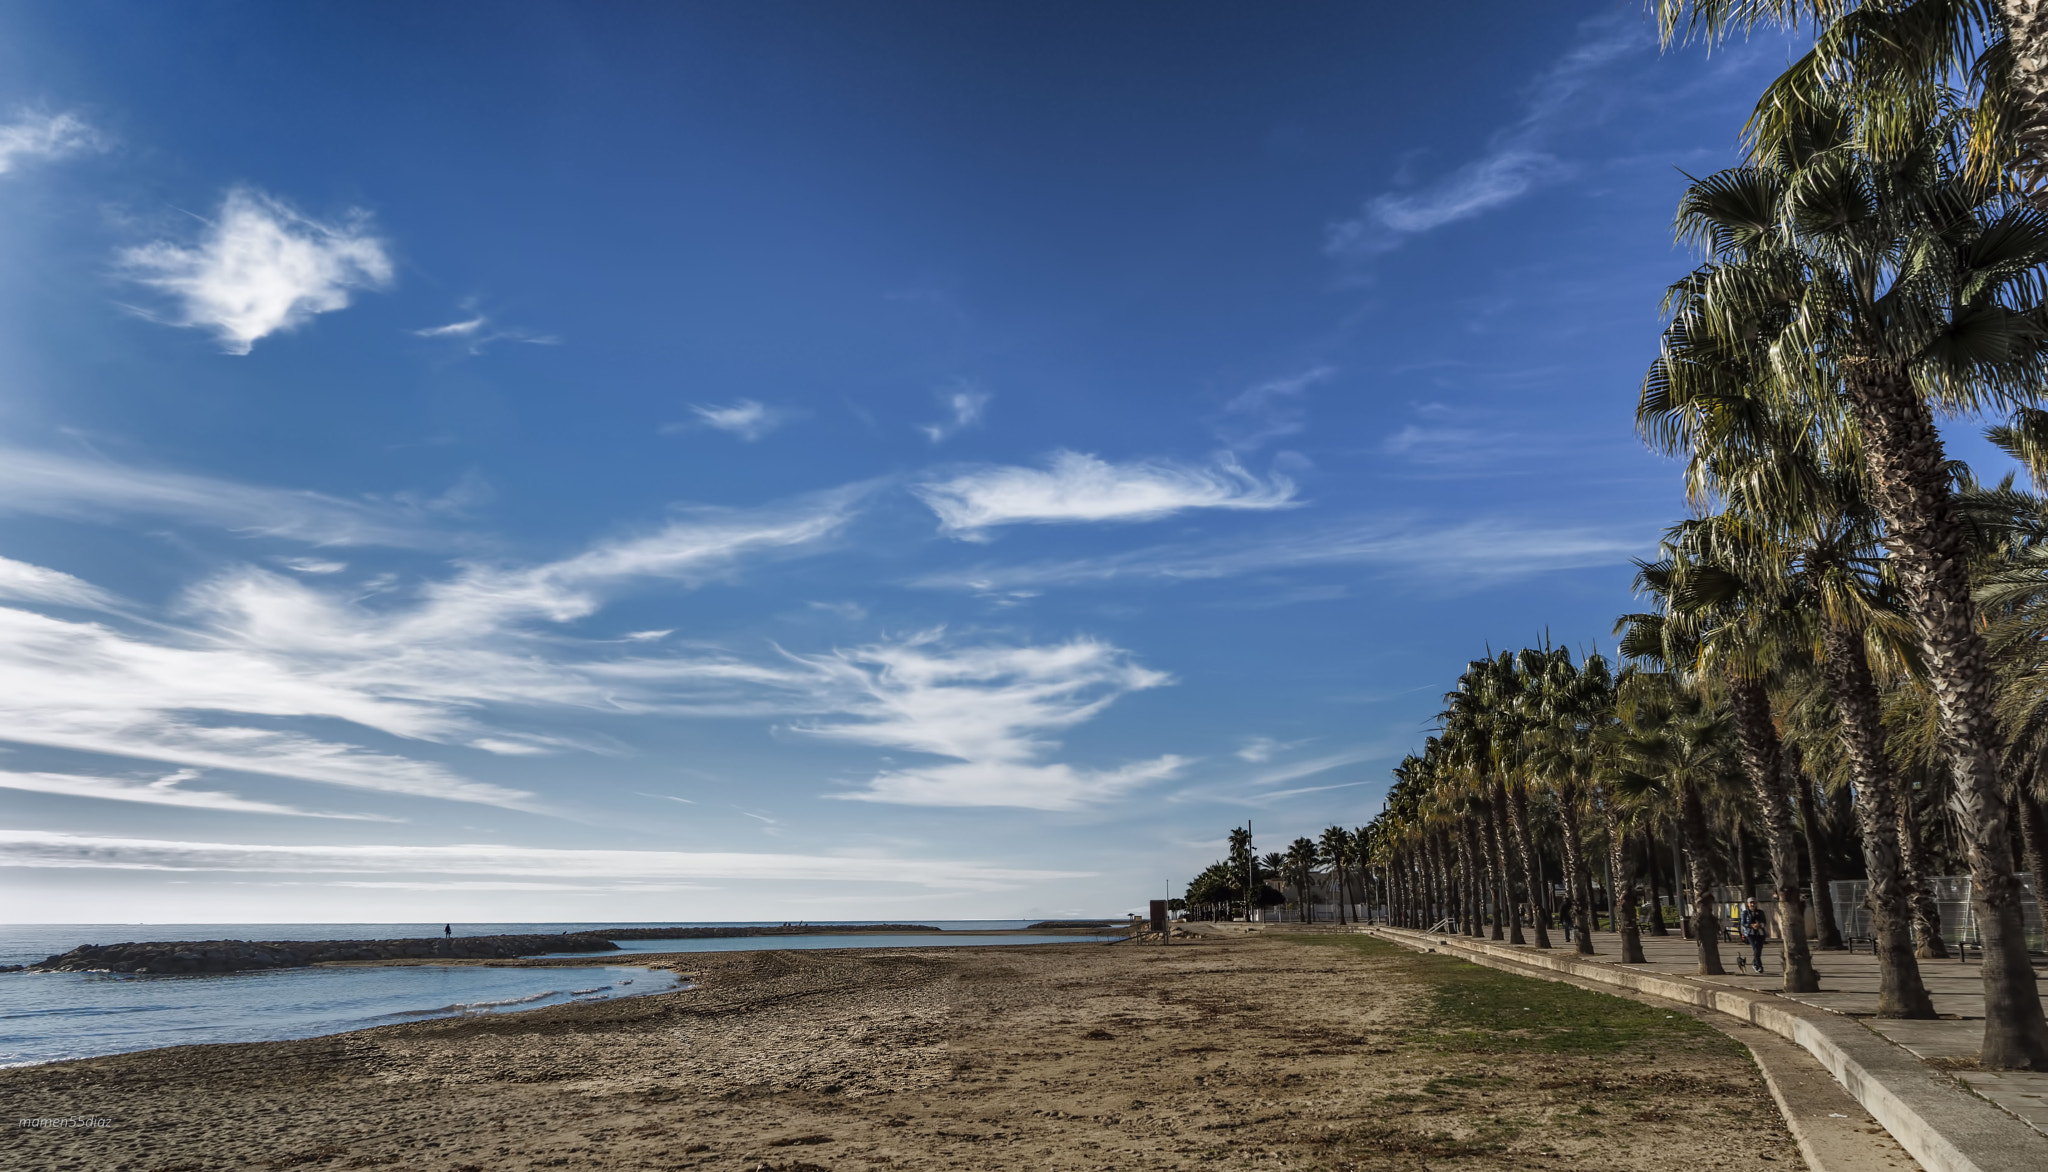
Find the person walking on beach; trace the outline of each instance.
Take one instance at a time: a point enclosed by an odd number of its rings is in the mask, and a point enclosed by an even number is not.
[[[444,940],[452,940],[452,924],[444,924]]]
[[[1740,914],[1739,923],[1740,934],[1751,946],[1755,971],[1763,975],[1763,952],[1768,936],[1768,925],[1766,917],[1760,908],[1756,899],[1752,897],[1747,902]]]

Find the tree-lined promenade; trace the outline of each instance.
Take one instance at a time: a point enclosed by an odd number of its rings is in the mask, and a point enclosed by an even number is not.
[[[1666,41],[1714,40],[1772,22],[1812,30],[1815,45],[1764,94],[1744,132],[1743,164],[1690,181],[1677,210],[1677,236],[1700,260],[1665,296],[1666,325],[1635,414],[1644,441],[1679,461],[1692,515],[1671,527],[1634,582],[1643,609],[1619,618],[1619,662],[1544,645],[1472,660],[1447,695],[1438,733],[1398,768],[1386,809],[1363,831],[1330,833],[1263,862],[1313,908],[1303,861],[1325,857],[1398,922],[1555,947],[1552,906],[1570,909],[1572,946],[1641,963],[1640,931],[1667,932],[1660,879],[1683,888],[1701,973],[1723,973],[1716,889],[1767,884],[1785,931],[1779,963],[1787,992],[1813,991],[1820,980],[1802,924],[1811,904],[1821,953],[1845,946],[1829,897],[1829,878],[1864,878],[1883,1017],[1933,1017],[1918,965],[1946,953],[1931,876],[1967,875],[1986,1006],[1980,1068],[2048,1070],[2048,1023],[2027,945],[2020,875],[2047,876],[2048,638],[2048,171],[2048,6],[2025,0],[1658,0]],[[1989,485],[1947,457],[1936,419],[1977,421],[2027,472]],[[1191,902],[1258,899],[1265,887],[1248,839],[1189,892]],[[1606,944],[1593,923],[1600,902],[1611,905]]]

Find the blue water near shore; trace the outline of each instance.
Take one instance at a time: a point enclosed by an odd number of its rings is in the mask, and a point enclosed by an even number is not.
[[[943,929],[1017,929],[1031,921],[924,921],[942,932],[619,941],[619,952],[553,954],[590,957],[592,964],[570,968],[515,968],[452,965],[319,967],[224,974],[138,975],[103,973],[0,973],[0,1067],[187,1044],[268,1041],[303,1038],[431,1017],[520,1011],[574,1001],[665,992],[684,986],[670,973],[629,967],[631,954],[837,948],[916,947],[1068,943],[1109,937],[954,935]],[[443,924],[126,924],[0,925],[0,964],[31,964],[84,944],[189,940],[323,940],[440,937]],[[586,923],[454,923],[455,935],[551,934],[623,927],[765,927],[779,924]]]
[[[23,973],[0,975],[0,1067],[188,1044],[286,1040],[437,1017],[522,1010],[572,1002],[670,991],[682,986],[674,974],[630,967],[595,966],[566,968],[508,968],[471,966],[321,967],[207,975],[133,975],[106,973]]]

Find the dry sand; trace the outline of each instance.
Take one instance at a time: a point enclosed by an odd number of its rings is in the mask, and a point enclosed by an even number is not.
[[[1531,1002],[1562,996],[1597,998],[1652,1020],[1636,1034],[1586,1050],[1577,1034],[1544,1043],[1515,1030],[1447,1028],[1443,1001],[1454,963],[1352,938],[1344,946],[1250,939],[1155,946],[1104,944],[666,955],[650,961],[694,976],[694,991],[496,1016],[423,1022],[297,1042],[190,1047],[0,1071],[0,1117],[102,1116],[106,1129],[13,1129],[0,1162],[7,1169],[162,1172],[268,1168],[537,1169],[1110,1169],[1799,1168],[1800,1160],[1746,1052],[1698,1023],[1555,985],[1494,974],[1459,988]]]

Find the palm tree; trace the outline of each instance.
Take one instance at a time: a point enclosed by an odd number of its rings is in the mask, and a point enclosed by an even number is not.
[[[1233,827],[1228,834],[1228,859],[1235,882],[1242,892],[1246,905],[1246,921],[1251,921],[1252,900],[1256,897],[1253,888],[1256,883],[1256,867],[1252,835],[1249,825],[1242,827]]]
[[[1985,1069],[2048,1069],[2048,1027],[2025,943],[2009,833],[2011,812],[1998,770],[1999,733],[1993,714],[1997,685],[1986,644],[1976,628],[1964,529],[1932,411],[2016,406],[2036,395],[2048,372],[2041,340],[2041,266],[2048,261],[2048,221],[2004,196],[1995,182],[1963,173],[1945,150],[1952,127],[1934,125],[1901,146],[1879,143],[1841,111],[1818,111],[1770,168],[1740,168],[1700,182],[1767,197],[1731,214],[1731,201],[1690,199],[1681,207],[1680,236],[1707,244],[1711,258],[1675,292],[1690,334],[1731,351],[1762,342],[1770,391],[1793,407],[1836,393],[1853,420],[1899,588],[1911,611],[1940,723],[1982,937],[1986,1025],[1979,1063]]]
[[[1528,651],[1520,658],[1508,651],[1490,659],[1473,661],[1460,679],[1458,690],[1446,695],[1447,708],[1443,715],[1447,736],[1459,737],[1481,746],[1488,757],[1488,768],[1502,791],[1499,813],[1510,831],[1537,948],[1550,949],[1547,915],[1539,895],[1542,888],[1536,844],[1530,829],[1523,698],[1540,666],[1537,652]]]
[[[1341,826],[1332,825],[1322,832],[1319,843],[1322,856],[1331,866],[1335,873],[1337,892],[1338,918],[1340,925],[1348,923],[1347,906],[1350,896],[1349,871],[1354,849],[1354,841],[1349,831]]]
[[[1314,869],[1320,860],[1318,848],[1314,840],[1301,836],[1291,843],[1285,856],[1286,871],[1297,890],[1304,922],[1314,922]]]
[[[1549,653],[1548,662],[1532,698],[1538,722],[1532,739],[1537,747],[1532,757],[1533,771],[1547,780],[1555,794],[1559,816],[1567,882],[1570,888],[1578,934],[1576,949],[1580,955],[1593,955],[1593,913],[1591,878],[1580,820],[1596,772],[1600,732],[1614,722],[1614,682],[1604,657],[1589,655],[1582,665],[1574,666],[1569,652],[1560,648]]]
[[[1655,0],[1664,45],[1682,38],[1712,41],[1768,23],[1792,29],[1808,25],[1815,31],[1815,45],[1766,90],[1749,122],[1748,135],[1759,150],[1767,150],[1795,132],[1800,110],[1818,102],[1850,103],[1881,140],[1909,137],[1938,108],[1975,97],[1976,107],[1966,142],[1973,170],[1985,174],[2011,169],[2019,185],[2038,202],[2048,193],[2048,10],[2033,0]],[[1959,80],[1972,92],[1957,92]]]
[[[1635,672],[1622,690],[1621,717],[1626,730],[1624,754],[1629,766],[1617,777],[1617,788],[1638,798],[1659,792],[1671,801],[1684,853],[1694,912],[1692,926],[1700,975],[1725,975],[1717,946],[1721,929],[1714,902],[1713,847],[1702,797],[1707,790],[1718,787],[1732,767],[1727,718],[1704,701],[1697,692],[1665,673]],[[1624,642],[1624,648],[1649,642],[1639,622]]]

